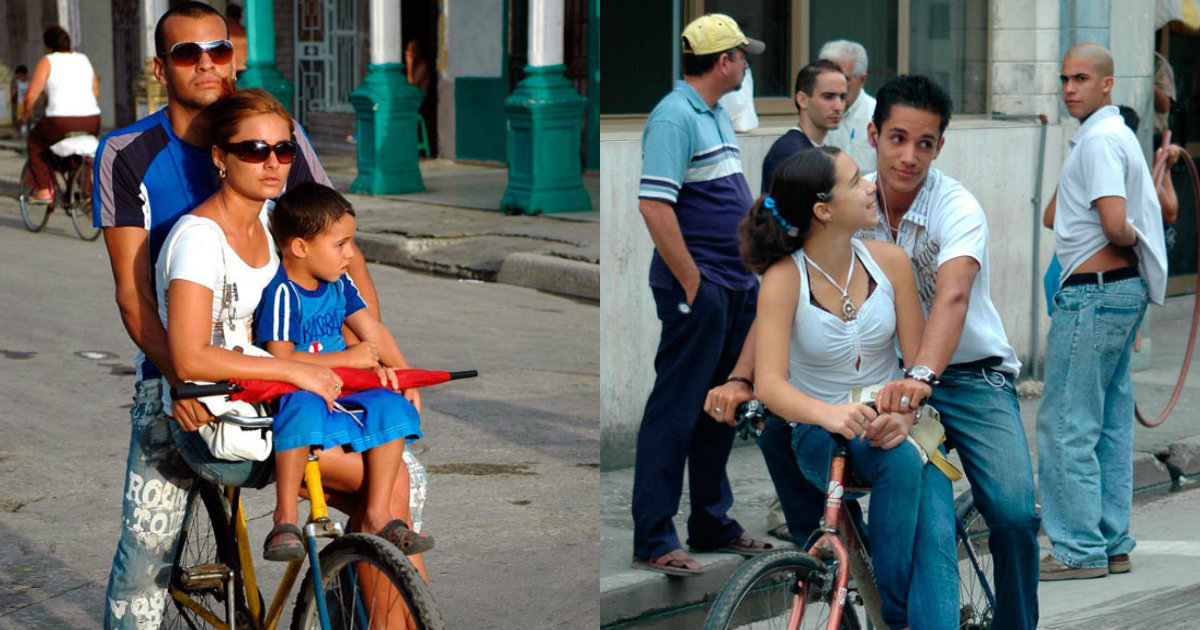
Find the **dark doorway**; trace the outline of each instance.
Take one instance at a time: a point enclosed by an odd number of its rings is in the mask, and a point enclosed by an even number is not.
[[[438,155],[437,111],[438,97],[438,67],[439,51],[438,28],[439,0],[403,0],[401,7],[401,33],[402,45],[407,46],[410,41],[417,40],[424,60],[430,67],[430,84],[419,112],[424,121],[432,158]]]

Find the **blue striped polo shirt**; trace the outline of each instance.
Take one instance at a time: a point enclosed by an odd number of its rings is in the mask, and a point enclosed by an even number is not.
[[[721,105],[710,108],[687,82],[681,80],[656,106],[647,121],[643,136],[643,167],[639,190],[639,198],[663,201],[673,206],[687,248],[705,279],[733,290],[748,290],[756,285],[755,277],[741,260],[738,249],[737,227],[754,201],[743,172],[740,152],[730,117]],[[650,286],[663,289],[671,289],[678,283],[656,250],[650,268]]]

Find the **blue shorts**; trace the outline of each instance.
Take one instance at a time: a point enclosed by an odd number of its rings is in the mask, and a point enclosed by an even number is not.
[[[415,407],[399,393],[381,388],[377,388],[344,396],[337,400],[344,406],[352,410],[363,410],[354,417],[340,411],[329,411],[324,400],[312,392],[298,391],[283,395],[273,426],[275,451],[281,451],[313,446],[324,448],[346,446],[347,450],[360,452],[399,439],[421,439],[420,420]]]

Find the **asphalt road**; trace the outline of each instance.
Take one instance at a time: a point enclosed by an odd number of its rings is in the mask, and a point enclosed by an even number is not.
[[[511,286],[465,282],[372,265],[386,320],[414,367],[479,370],[480,378],[426,389],[423,427],[426,438],[413,447],[430,472],[430,497],[425,509],[425,529],[437,537],[438,548],[426,555],[434,590],[449,628],[582,628],[598,626],[598,535],[593,515],[599,510],[598,307]],[[120,525],[120,498],[126,453],[134,350],[118,319],[104,244],[78,241],[66,217],[53,215],[45,232],[34,235],[23,230],[15,201],[0,198],[0,471],[0,628],[99,628],[108,571]],[[256,550],[270,523],[274,490],[247,493],[252,543]],[[87,351],[111,353],[107,359],[85,358]],[[262,590],[269,594],[275,582],[268,578]]]

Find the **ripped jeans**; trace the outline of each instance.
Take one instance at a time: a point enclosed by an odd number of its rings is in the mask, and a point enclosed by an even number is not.
[[[122,532],[113,561],[106,596],[104,626],[106,630],[124,629],[151,630],[159,627],[179,536],[186,516],[194,475],[177,449],[169,429],[173,420],[162,411],[160,379],[148,379],[137,382],[131,410],[131,437],[123,495]]]

